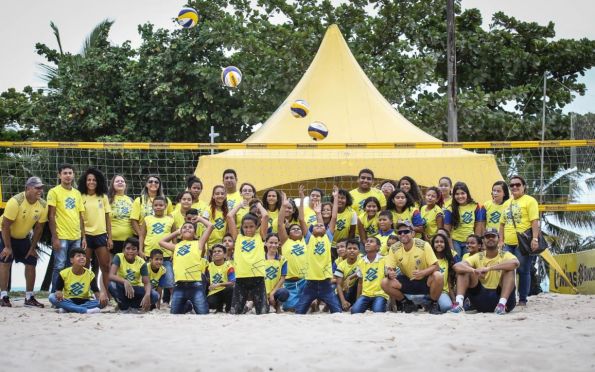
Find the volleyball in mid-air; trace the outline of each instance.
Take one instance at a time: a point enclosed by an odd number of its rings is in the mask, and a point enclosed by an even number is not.
[[[299,99],[292,103],[290,107],[291,113],[295,118],[303,118],[307,116],[310,110],[310,108],[308,104],[305,100]]]
[[[315,121],[310,124],[308,128],[308,133],[311,138],[315,141],[318,141],[323,140],[327,137],[328,133],[328,130],[325,124],[321,122]]]
[[[221,79],[224,85],[231,88],[235,88],[241,83],[242,77],[242,73],[237,67],[233,66],[229,66],[224,68],[221,75]]]
[[[185,28],[190,28],[195,27],[198,23],[199,18],[198,13],[195,9],[191,8],[182,8],[178,14],[177,21],[179,25]]]

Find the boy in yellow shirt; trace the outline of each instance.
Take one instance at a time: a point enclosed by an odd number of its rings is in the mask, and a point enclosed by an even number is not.
[[[213,309],[217,312],[221,312],[225,309],[226,314],[230,312],[233,292],[233,288],[235,281],[235,273],[231,262],[226,260],[226,247],[220,243],[211,248],[212,260],[208,265],[209,289],[207,300],[210,309]]]
[[[158,294],[158,301],[153,305],[158,309],[160,309],[160,305],[163,295],[163,286],[166,278],[165,274],[167,270],[163,265],[163,252],[159,249],[153,249],[150,253],[150,259],[147,265],[149,277],[149,281],[152,289]]]
[[[71,267],[62,270],[56,282],[55,292],[50,294],[48,300],[57,308],[59,312],[73,312],[83,314],[92,314],[99,313],[101,308],[105,307],[107,303],[107,295],[100,292],[95,280],[93,280],[95,276],[93,272],[85,267],[86,261],[86,255],[85,251],[79,248],[72,248],[69,253]],[[90,298],[91,293],[95,294],[95,299]]]
[[[69,164],[62,164],[58,170],[58,176],[60,180],[60,184],[49,190],[47,199],[48,207],[48,217],[49,225],[52,236],[52,245],[54,257],[54,264],[52,276],[52,292],[55,292],[55,287],[60,273],[68,264],[67,259],[71,249],[79,248],[86,249],[86,244],[83,213],[85,209],[81,195],[79,191],[73,187],[73,183],[75,175],[73,166]]]
[[[357,273],[357,267],[360,260],[359,243],[358,239],[351,239],[346,242],[346,248],[345,259],[338,263],[334,273],[336,280],[337,293],[342,309],[346,311],[354,304],[357,298],[357,290],[358,286]]]
[[[365,244],[366,255],[359,261],[357,268],[357,276],[359,277],[358,286],[358,297],[351,309],[351,314],[363,313],[370,308],[373,312],[386,312],[388,296],[381,287],[381,283],[385,276],[385,258],[379,254],[380,242],[377,237],[368,237]]]

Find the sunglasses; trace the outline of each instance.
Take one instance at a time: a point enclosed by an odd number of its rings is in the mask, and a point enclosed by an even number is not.
[[[522,183],[511,183],[510,182],[509,187],[513,188],[514,187],[521,187],[522,185]]]
[[[398,230],[397,233],[399,235],[403,235],[411,233],[411,230],[407,230],[409,229],[405,230]]]
[[[301,228],[297,227],[293,227],[295,228],[292,228],[288,231],[301,231]]]
[[[160,184],[160,181],[156,180],[148,180],[147,183],[150,184]]]

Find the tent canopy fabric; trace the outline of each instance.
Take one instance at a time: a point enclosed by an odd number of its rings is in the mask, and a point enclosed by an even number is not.
[[[332,25],[328,29],[315,57],[305,74],[287,98],[264,124],[243,143],[313,143],[307,132],[308,125],[314,121],[324,122],[329,131],[326,143],[442,142],[418,128],[398,113],[373,85],[355,59],[336,25]],[[280,150],[249,149],[245,150],[230,150],[214,155],[200,157],[196,172],[203,182],[205,191],[201,198],[208,200],[213,186],[222,183],[222,173],[224,169],[231,168],[237,170],[239,182],[251,182],[258,190],[290,183],[335,176],[356,176],[361,168],[369,168],[373,170],[377,179],[398,179],[405,175],[413,177],[421,185],[436,185],[441,176],[447,176],[467,183],[474,198],[481,203],[489,199],[492,183],[502,178],[493,156],[477,154],[462,149],[419,149],[370,150],[362,149],[336,150],[314,150],[310,149]],[[310,112],[306,118],[294,118],[290,111],[290,104],[298,99],[304,99],[310,104]]]

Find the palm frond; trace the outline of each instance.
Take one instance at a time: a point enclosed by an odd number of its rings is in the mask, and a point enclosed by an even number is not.
[[[89,51],[91,49],[97,45],[97,43],[100,39],[103,31],[108,32],[112,25],[113,25],[114,21],[107,19],[105,19],[96,25],[86,39],[83,45],[80,55],[84,57]]]
[[[63,52],[60,35],[58,27],[55,25],[53,21],[50,21],[50,26],[52,29],[57,42],[60,53],[61,55],[65,54]]]

